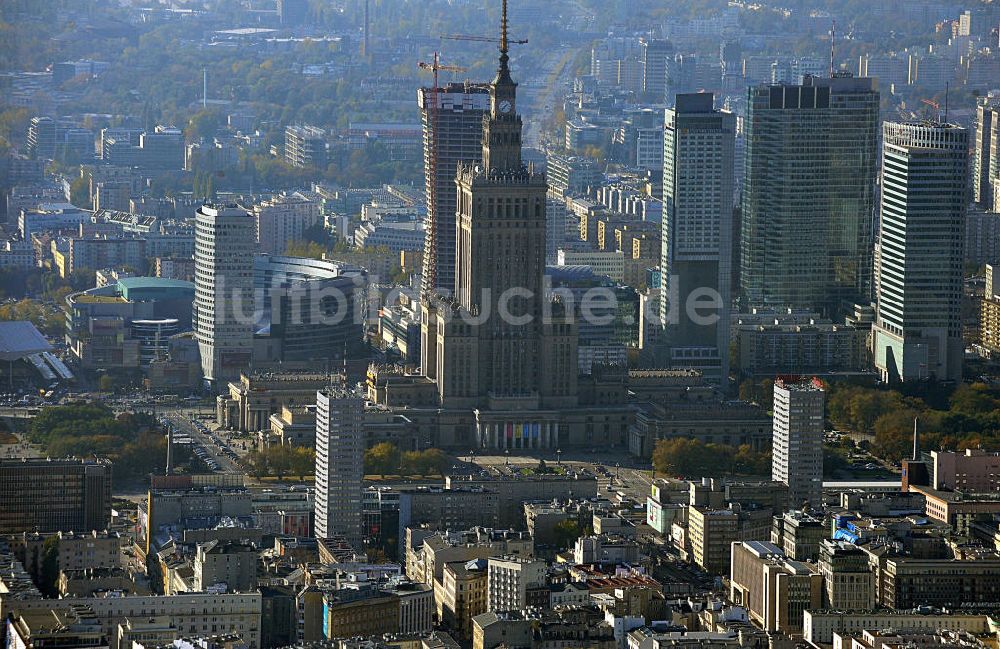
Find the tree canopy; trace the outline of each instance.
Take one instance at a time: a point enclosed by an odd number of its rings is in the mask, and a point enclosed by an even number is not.
[[[116,416],[108,406],[94,403],[44,407],[28,426],[27,437],[29,441],[40,446],[47,455],[55,457],[72,456],[88,457],[94,455],[112,459],[115,478],[134,479],[165,470],[166,458],[166,438],[153,416],[145,413],[124,413]],[[183,450],[175,448],[178,464],[188,458]]]
[[[871,451],[880,458],[896,462],[911,455],[914,418],[918,421],[920,445],[922,449],[958,450],[981,447],[988,450],[1000,450],[1000,389],[981,383],[961,384],[944,399],[937,398],[945,406],[936,408],[928,404],[927,397],[908,396],[894,390],[835,384],[831,386],[827,404],[827,417],[836,429],[872,436]]]
[[[770,452],[757,452],[747,445],[736,447],[720,444],[707,444],[697,439],[674,438],[658,440],[654,448],[652,459],[656,471],[676,476],[695,477],[718,477],[735,474],[766,475],[770,473],[771,463]]]
[[[366,474],[384,476],[388,475],[417,476],[443,475],[450,461],[447,455],[439,449],[432,448],[421,451],[411,451],[401,452],[393,443],[383,442],[373,446],[366,451],[364,461]]]

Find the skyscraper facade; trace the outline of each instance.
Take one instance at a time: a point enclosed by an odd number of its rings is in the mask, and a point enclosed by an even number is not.
[[[437,94],[428,88],[420,88],[418,95],[422,118],[425,171],[425,191],[427,198],[428,218],[434,218],[434,227],[426,229],[425,260],[432,257],[435,262],[434,272],[429,273],[424,269],[425,289],[438,289],[455,290],[456,194],[455,180],[458,164],[462,162],[473,164],[481,162],[483,117],[489,108],[490,96],[486,88],[455,83],[438,89]],[[428,286],[427,280],[434,277],[434,286]],[[436,114],[432,109],[435,96],[437,103]],[[432,245],[435,251],[435,255],[429,255]]]
[[[364,398],[341,387],[331,386],[317,392],[316,411],[316,459],[315,482],[315,537],[320,538],[343,536],[354,545],[362,541],[362,505],[365,443],[364,434]]]
[[[60,531],[86,532],[107,529],[111,521],[112,483],[112,465],[108,459],[94,459],[84,460],[72,458],[58,459],[37,458],[33,459],[0,459],[0,533],[7,535],[35,532],[48,533]]]
[[[640,41],[640,53],[642,65],[642,75],[643,91],[649,101],[656,103],[661,103],[665,101],[668,60],[672,59],[675,50],[669,41],[643,37]]]
[[[665,331],[664,341],[668,350],[667,360],[671,365],[700,368],[709,376],[728,377],[729,317],[731,302],[734,160],[736,120],[732,113],[714,110],[712,93],[677,95],[675,107],[665,112],[663,197],[664,211],[661,232],[661,283],[660,319]],[[715,302],[714,308],[701,308],[695,314],[686,307],[700,295]],[[712,322],[695,322],[697,316],[708,316]]]
[[[822,505],[823,442],[825,393],[819,381],[794,383],[777,380],[774,385],[773,420],[772,480],[789,486],[788,502],[792,508],[799,508],[806,502],[815,507]]]
[[[870,303],[875,185],[879,111],[879,95],[873,80],[840,75],[833,78],[806,77],[801,85],[762,85],[749,89],[746,129],[747,170],[742,204],[741,253],[741,307],[765,306],[807,308],[835,317],[849,311],[853,302]]]
[[[973,157],[973,199],[978,206],[985,210],[990,211],[996,207],[997,189],[1000,184],[1000,104],[996,100],[982,99],[977,107],[976,128]]]
[[[222,205],[204,205],[197,210],[195,228],[195,297],[193,318],[196,336],[199,344],[204,379],[212,385],[238,377],[240,372],[250,365],[252,358],[255,312],[253,263],[257,247],[256,223],[252,215],[246,210],[234,204]]]
[[[963,352],[961,304],[963,292],[964,238],[968,183],[967,179],[969,134],[967,130],[952,124],[887,122],[883,125],[882,194],[878,249],[876,322],[873,331],[875,364],[884,381],[904,381],[934,378],[941,380],[961,380]]]
[[[571,407],[577,403],[577,331],[572,318],[560,313],[546,313],[543,286],[546,246],[546,178],[521,161],[522,120],[517,111],[516,83],[511,78],[507,51],[505,10],[502,30],[500,66],[489,91],[489,114],[481,123],[481,162],[457,165],[457,231],[454,299],[424,300],[422,318],[422,342],[428,351],[424,373],[436,380],[440,404],[445,407],[531,412],[543,408]],[[531,448],[558,444],[558,437],[540,421],[514,422],[508,419],[496,427],[481,421],[479,428],[481,439],[491,436],[491,444],[511,442],[512,447]]]

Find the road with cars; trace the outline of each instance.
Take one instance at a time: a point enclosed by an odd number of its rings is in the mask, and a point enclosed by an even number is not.
[[[190,446],[192,453],[197,457],[212,471],[224,473],[243,473],[238,461],[238,455],[232,447],[208,427],[204,420],[198,417],[196,412],[184,409],[165,409],[160,411],[161,423],[173,428],[174,444]]]

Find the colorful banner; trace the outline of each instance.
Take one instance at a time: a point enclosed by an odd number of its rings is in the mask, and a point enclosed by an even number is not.
[[[509,440],[513,438],[513,427],[512,423],[506,423],[506,436]]]
[[[522,424],[518,423],[519,424],[515,424],[514,435],[515,439],[522,439],[523,435],[523,428]]]
[[[540,435],[541,425],[538,423],[531,424],[532,430],[532,438],[536,439],[540,439]]]

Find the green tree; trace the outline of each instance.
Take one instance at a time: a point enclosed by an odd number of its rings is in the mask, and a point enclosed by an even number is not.
[[[99,391],[104,392],[112,392],[115,387],[115,381],[113,377],[107,374],[100,376],[98,383],[98,387]]]
[[[267,454],[256,449],[247,454],[246,460],[255,478],[259,479],[270,474],[269,458]]]
[[[328,250],[321,244],[311,241],[290,241],[286,248],[285,254],[289,256],[307,258],[321,260]]]
[[[426,470],[423,461],[422,453],[419,451],[407,451],[402,453],[402,457],[399,470],[401,475],[426,475]]]
[[[402,457],[400,451],[394,444],[386,442],[382,442],[370,448],[365,453],[364,460],[365,474],[377,474],[383,477],[388,474],[398,471]]]
[[[39,588],[46,597],[54,597],[58,596],[59,562],[59,536],[53,535],[44,540],[42,550],[42,556]]]
[[[70,202],[77,207],[88,209],[92,207],[89,195],[89,184],[86,178],[79,176],[73,180],[70,186]]]
[[[577,520],[573,519],[567,519],[554,524],[553,533],[556,547],[561,550],[565,550],[572,546],[581,535],[583,531]]]
[[[211,140],[219,129],[221,124],[220,117],[217,112],[210,110],[200,110],[191,117],[185,130],[185,135],[188,142],[196,142],[202,140]]]
[[[276,445],[268,448],[266,452],[270,469],[270,474],[276,476],[279,480],[283,480],[285,476],[293,469],[293,460],[291,448],[283,445]]]
[[[305,481],[306,476],[314,474],[315,468],[315,449],[302,446],[293,448],[291,463],[291,472],[298,475],[300,481]]]
[[[421,475],[443,475],[447,469],[450,461],[448,456],[442,450],[434,448],[424,450],[421,454],[421,462],[424,473]]]

